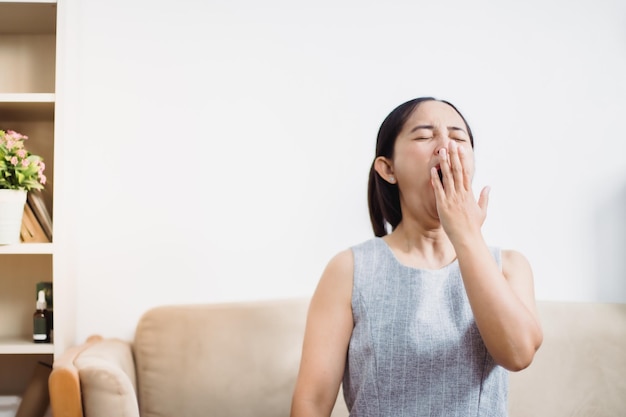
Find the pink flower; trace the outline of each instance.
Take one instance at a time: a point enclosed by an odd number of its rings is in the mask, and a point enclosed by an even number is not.
[[[7,130],[6,135],[9,139],[17,140],[17,141],[21,140],[25,140],[28,139],[28,136],[21,134],[13,130]]]
[[[48,181],[44,173],[45,165],[39,156],[30,154],[25,148],[24,141],[29,137],[12,130],[7,131],[1,130],[0,145],[3,150],[3,158],[6,162],[2,164],[4,167],[1,173],[5,178],[9,187],[16,189],[25,189],[29,191],[32,189],[41,189],[43,185]]]

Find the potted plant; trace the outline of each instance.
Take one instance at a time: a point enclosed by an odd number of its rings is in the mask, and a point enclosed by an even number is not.
[[[45,165],[41,157],[30,153],[25,147],[24,141],[29,137],[12,130],[0,130],[0,244],[8,244],[20,242],[20,230],[27,194],[30,190],[42,190],[46,182],[46,176],[44,175]]]

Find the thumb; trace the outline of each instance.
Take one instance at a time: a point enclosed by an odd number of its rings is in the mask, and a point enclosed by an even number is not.
[[[489,194],[491,190],[490,186],[485,186],[482,190],[479,197],[478,204],[482,211],[484,216],[486,217],[487,209],[489,198]]]

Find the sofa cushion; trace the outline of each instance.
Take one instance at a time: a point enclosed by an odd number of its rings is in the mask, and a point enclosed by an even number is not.
[[[114,414],[119,417],[139,417],[139,411],[136,394],[136,383],[134,365],[131,346],[128,342],[117,339],[104,339],[91,345],[82,351],[74,362],[79,374],[83,402],[84,414],[90,417],[110,417],[111,410],[115,410]]]
[[[300,358],[309,299],[179,306],[162,306],[151,309],[140,318],[135,334],[134,351],[139,392],[139,404],[142,417],[184,416],[189,417],[245,417],[273,417],[288,416]]]
[[[626,304],[559,302],[542,301],[537,303],[544,332],[544,341],[529,368],[517,373],[510,373],[509,417],[566,417],[613,416],[624,415],[626,408],[626,324]]]

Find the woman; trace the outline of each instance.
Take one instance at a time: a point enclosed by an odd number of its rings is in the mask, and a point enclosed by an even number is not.
[[[291,417],[330,416],[342,381],[345,400],[352,417],[435,416],[507,416],[508,371],[519,371],[530,364],[543,338],[535,307],[532,271],[526,258],[518,252],[488,246],[480,231],[486,216],[489,188],[484,188],[476,201],[470,186],[474,171],[473,136],[463,116],[451,103],[427,97],[412,100],[400,105],[387,116],[379,130],[374,161],[370,172],[368,197],[371,222],[376,237],[337,254],[328,264],[313,295],[309,309],[300,368],[292,403]]]

